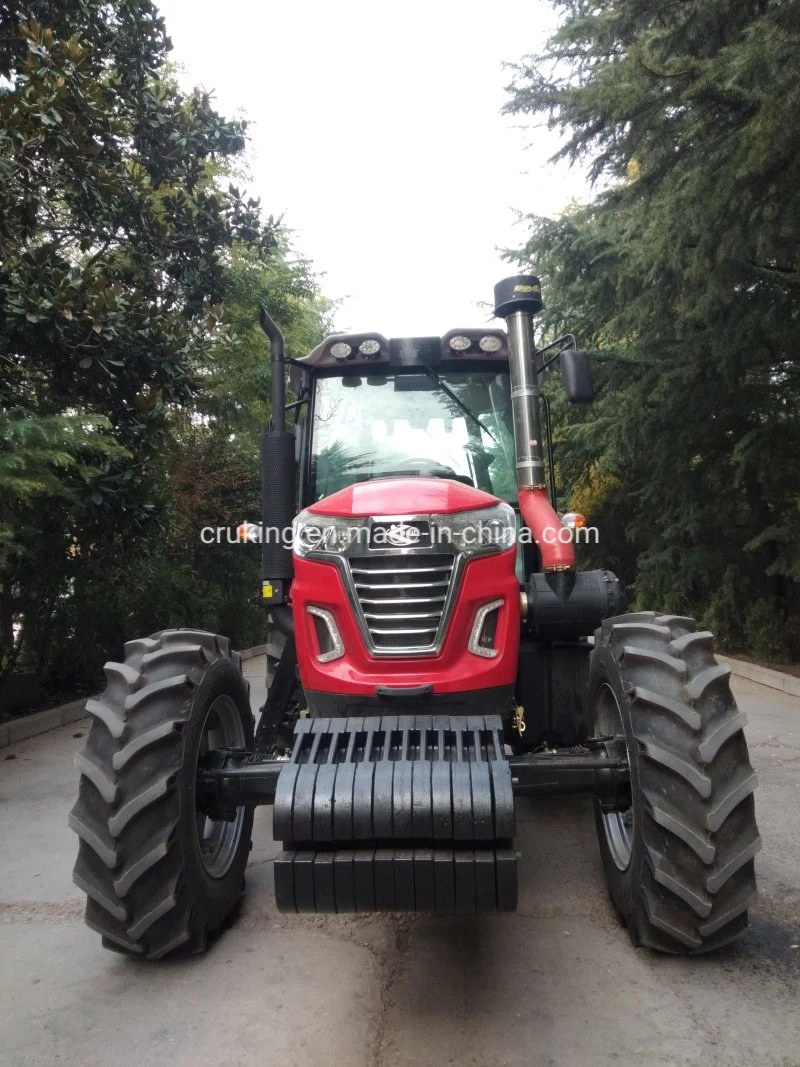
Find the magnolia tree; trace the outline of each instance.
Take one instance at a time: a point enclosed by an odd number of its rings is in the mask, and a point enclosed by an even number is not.
[[[30,0],[0,7],[0,624],[0,671],[22,664],[68,676],[77,662],[85,680],[134,628],[163,608],[164,622],[185,607],[184,624],[199,624],[193,547],[176,543],[193,456],[207,455],[210,494],[221,491],[214,470],[234,465],[225,489],[230,509],[246,506],[253,496],[253,469],[244,440],[265,417],[266,363],[252,331],[261,299],[276,302],[290,336],[320,330],[327,309],[307,264],[293,257],[283,228],[228,178],[246,148],[246,124],[218,115],[207,93],[180,91],[166,64],[171,45],[162,20],[150,0]],[[226,579],[209,601],[233,599],[224,611],[236,619],[242,608]],[[169,603],[169,590],[181,577],[190,595]],[[206,556],[203,584],[212,579],[220,559]],[[202,493],[205,470],[194,465],[194,494]]]

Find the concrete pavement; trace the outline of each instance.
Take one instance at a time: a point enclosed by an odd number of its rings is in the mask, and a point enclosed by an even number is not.
[[[391,917],[289,917],[276,914],[272,893],[271,810],[257,811],[246,901],[240,920],[204,958],[150,966],[102,950],[98,937],[82,925],[83,897],[70,881],[77,841],[65,824],[77,785],[71,755],[83,746],[87,720],[14,745],[0,753],[0,1063],[12,1065],[137,1063],[276,1065],[402,1065],[599,1064],[798,1065],[800,1059],[800,699],[736,678],[733,688],[750,721],[747,732],[760,783],[756,807],[764,846],[756,861],[760,890],[750,934],[741,945],[710,958],[687,960],[658,957],[631,947],[605,895],[589,802],[563,798],[519,802],[520,908],[515,915],[479,918]],[[248,661],[255,707],[263,700],[264,660]]]

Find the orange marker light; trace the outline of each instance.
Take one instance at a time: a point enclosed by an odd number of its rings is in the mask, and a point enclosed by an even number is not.
[[[586,526],[586,519],[581,513],[575,512],[567,512],[561,518],[562,523],[566,528],[573,529],[578,529]]]

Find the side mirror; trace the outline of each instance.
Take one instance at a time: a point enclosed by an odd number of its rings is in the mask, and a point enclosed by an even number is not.
[[[560,356],[560,363],[563,386],[567,397],[571,403],[582,404],[591,403],[594,399],[594,389],[590,363],[588,355],[585,351],[574,349],[565,349]]]

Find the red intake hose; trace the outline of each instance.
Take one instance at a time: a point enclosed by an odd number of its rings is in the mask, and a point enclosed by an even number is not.
[[[536,540],[540,552],[543,572],[574,570],[576,566],[574,546],[571,540],[564,543],[559,540],[559,533],[564,528],[551,504],[544,486],[535,488],[520,488],[518,495],[521,514],[524,521]]]

